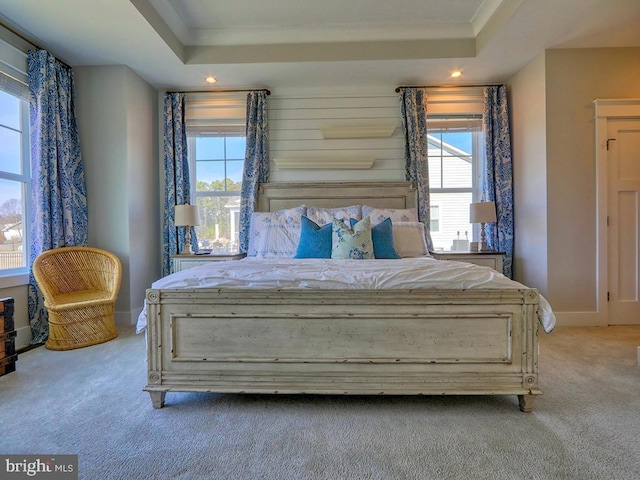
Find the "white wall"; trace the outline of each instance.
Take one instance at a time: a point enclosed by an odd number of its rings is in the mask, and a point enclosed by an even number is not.
[[[128,107],[127,112],[128,177],[129,201],[128,211],[129,217],[129,240],[130,252],[129,263],[131,307],[131,320],[134,324],[142,308],[146,288],[161,275],[161,266],[159,261],[161,249],[160,209],[157,202],[160,196],[158,135],[155,127],[158,123],[157,91],[152,88],[131,70],[127,68],[127,97],[125,101]]]
[[[598,49],[563,49],[547,51],[545,60],[546,84],[547,177],[548,211],[548,296],[553,307],[573,323],[588,324],[596,309],[597,294],[596,246],[596,184],[594,100],[613,98],[640,98],[640,48],[602,48]]]
[[[116,305],[116,322],[123,324],[133,324],[142,306],[145,288],[160,275],[159,254],[160,234],[158,208],[159,188],[158,139],[155,127],[158,121],[156,91],[126,66],[76,67],[76,97],[81,146],[86,176],[89,225],[88,245],[112,251],[120,258],[123,268],[122,282]]]
[[[545,55],[543,53],[511,79],[509,83],[514,177],[514,216],[515,234],[514,257],[514,279],[531,287],[538,288],[543,295],[548,296],[547,235],[547,181],[545,77]]]

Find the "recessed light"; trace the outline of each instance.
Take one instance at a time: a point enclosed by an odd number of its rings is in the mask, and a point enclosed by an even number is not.
[[[217,82],[217,79],[212,75],[210,75],[205,78],[205,79],[207,83],[213,84]]]
[[[462,71],[460,70],[455,70],[451,72],[450,77],[453,78],[457,78],[461,76],[462,75]]]

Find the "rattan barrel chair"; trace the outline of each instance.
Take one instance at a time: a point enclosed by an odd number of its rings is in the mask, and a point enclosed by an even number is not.
[[[33,263],[33,274],[44,297],[49,319],[49,336],[45,346],[52,350],[69,350],[102,343],[117,337],[114,318],[115,304],[120,286],[122,274],[121,264],[117,256],[112,253],[96,248],[75,246],[48,250],[39,255]]]

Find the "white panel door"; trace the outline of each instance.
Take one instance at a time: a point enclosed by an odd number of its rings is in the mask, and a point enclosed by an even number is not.
[[[608,205],[609,225],[608,229],[609,301],[609,324],[640,324],[640,243],[639,239],[640,227],[640,208],[639,204],[640,186],[640,119],[613,119],[608,122],[609,149],[608,153]]]

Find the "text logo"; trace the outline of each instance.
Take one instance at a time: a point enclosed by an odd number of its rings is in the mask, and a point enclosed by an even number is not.
[[[0,479],[14,480],[25,479],[71,480],[78,480],[78,455],[0,455]]]

